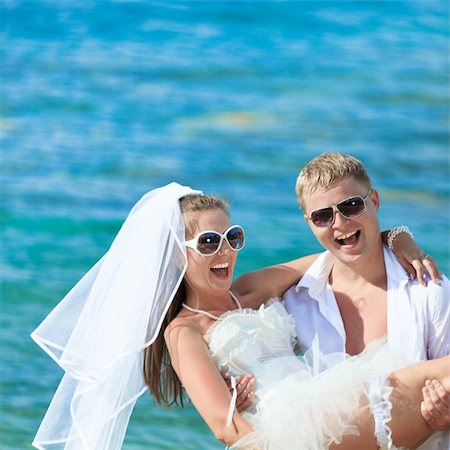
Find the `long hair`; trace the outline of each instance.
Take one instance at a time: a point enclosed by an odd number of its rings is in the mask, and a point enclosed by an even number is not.
[[[186,298],[186,287],[183,279],[164,319],[157,338],[152,345],[144,349],[143,374],[144,380],[150,391],[155,401],[159,404],[170,407],[174,404],[184,407],[183,398],[184,391],[181,383],[172,367],[170,357],[164,337],[165,330],[170,323],[178,314],[182,310],[182,305]],[[191,234],[196,227],[196,218],[199,213],[215,209],[221,209],[228,215],[228,209],[226,203],[221,199],[217,197],[202,195],[190,195],[179,200],[185,226],[186,237],[191,237]]]

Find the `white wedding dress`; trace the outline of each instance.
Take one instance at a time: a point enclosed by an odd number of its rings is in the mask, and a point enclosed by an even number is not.
[[[320,355],[320,344],[316,341],[312,348],[303,356],[296,355],[294,349],[296,341],[294,322],[279,301],[272,300],[258,310],[240,308],[223,314],[208,330],[206,336],[211,353],[219,369],[233,375],[253,373],[258,384],[255,389],[256,399],[252,408],[242,415],[253,425],[254,431],[233,445],[231,449],[303,450],[326,449],[333,443],[339,443],[345,434],[359,434],[353,419],[371,403],[368,399],[374,379],[382,399],[382,407],[389,410],[392,406],[388,399],[391,389],[387,384],[387,374],[403,365],[398,356],[389,352],[383,340],[373,343],[360,355],[354,358],[344,354]]]

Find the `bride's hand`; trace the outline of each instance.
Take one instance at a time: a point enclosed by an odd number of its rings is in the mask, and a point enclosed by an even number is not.
[[[426,277],[427,272],[435,284],[440,284],[441,273],[434,259],[431,255],[425,253],[417,244],[409,232],[401,232],[395,233],[395,237],[391,241],[391,247],[398,261],[410,275],[411,279],[417,278],[422,285],[426,286],[427,282]],[[383,232],[383,240],[389,244],[386,232]]]
[[[256,382],[252,374],[248,374],[244,376],[240,375],[235,377],[236,381],[237,396],[236,401],[236,409],[241,413],[247,409],[251,404],[255,397],[253,390],[256,384]],[[222,375],[231,391],[230,373],[223,373]]]

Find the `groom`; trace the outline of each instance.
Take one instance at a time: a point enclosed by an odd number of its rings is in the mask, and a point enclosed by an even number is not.
[[[360,161],[348,155],[336,153],[325,153],[311,160],[300,173],[296,185],[297,197],[305,218],[316,238],[327,251],[316,260],[297,285],[290,288],[284,295],[285,307],[297,321],[297,331],[302,351],[309,347],[317,332],[323,352],[345,351],[352,355],[360,353],[370,341],[386,335],[390,344],[407,353],[411,363],[447,355],[450,351],[450,285],[447,277],[442,277],[440,285],[429,283],[426,287],[408,278],[390,250],[382,244],[377,215],[380,205],[379,193],[372,187],[370,179]]]
[[[300,347],[303,352],[312,345],[313,339],[317,334],[322,353],[345,352],[355,355],[363,351],[367,344],[373,340],[387,335],[388,344],[399,349],[408,359],[411,364],[422,360],[438,358],[450,353],[450,281],[443,275],[439,285],[431,282],[425,286],[409,278],[389,248],[383,245],[377,215],[380,205],[379,193],[372,187],[371,181],[360,161],[348,155],[337,153],[325,153],[311,160],[299,174],[296,186],[297,197],[305,218],[316,238],[327,251],[321,254],[304,275],[298,284],[287,290],[283,297],[286,309],[294,317]],[[448,396],[443,395],[443,401],[440,405],[441,410],[434,410],[434,415],[429,416],[423,411],[424,417],[434,429],[448,429]],[[435,434],[420,448],[449,450],[449,431]],[[380,418],[377,438],[380,443],[388,437],[389,429]],[[441,391],[430,390],[432,398]]]
[[[382,244],[377,214],[380,206],[379,196],[360,161],[348,155],[336,153],[325,153],[311,160],[300,173],[296,185],[297,197],[305,218],[316,238],[327,251],[316,260],[297,285],[290,288],[284,295],[285,306],[288,312],[294,316],[299,343],[302,351],[310,347],[317,332],[322,352],[328,353],[345,351],[352,355],[360,353],[370,341],[387,335],[389,345],[401,350],[411,363],[440,357],[450,354],[450,281],[443,276],[439,285],[430,282],[426,287],[408,278],[391,251]],[[423,446],[428,449],[432,448],[449,449],[448,431],[444,437],[436,435]]]

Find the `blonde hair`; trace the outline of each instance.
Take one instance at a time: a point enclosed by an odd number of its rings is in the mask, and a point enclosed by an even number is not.
[[[300,172],[296,182],[296,192],[298,201],[303,211],[305,211],[304,199],[306,195],[310,194],[318,190],[325,190],[335,183],[348,178],[354,179],[369,189],[371,188],[371,181],[361,161],[349,155],[340,153],[323,153],[310,161]]]
[[[184,220],[186,232],[186,236],[192,237],[192,234],[197,227],[197,220],[199,213],[216,209],[220,209],[229,215],[227,202],[219,197],[203,195],[193,195],[185,197],[180,200],[180,207]]]
[[[163,320],[158,336],[152,345],[144,349],[143,373],[144,381],[156,402],[163,405],[168,406],[175,404],[183,406],[183,388],[171,364],[170,357],[164,338],[164,331],[170,323],[178,314],[181,310],[186,297],[186,290],[184,280],[183,280],[169,307],[166,315]],[[180,199],[180,206],[185,225],[185,232],[187,237],[196,229],[196,219],[199,213],[216,209],[220,209],[228,215],[228,209],[225,201],[217,197],[202,195],[191,195]]]

